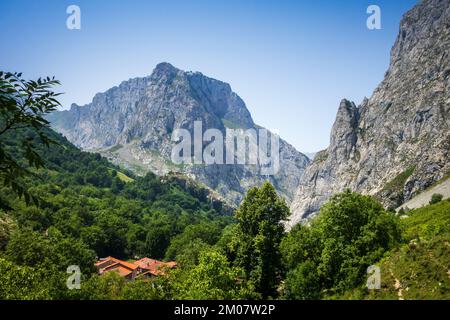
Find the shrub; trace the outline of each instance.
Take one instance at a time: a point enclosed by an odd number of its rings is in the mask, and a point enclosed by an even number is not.
[[[429,203],[430,204],[435,204],[441,201],[442,201],[443,197],[443,195],[441,194],[435,194],[437,193],[433,194]]]

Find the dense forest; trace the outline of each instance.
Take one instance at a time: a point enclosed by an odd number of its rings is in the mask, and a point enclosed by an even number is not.
[[[0,299],[297,299],[399,299],[450,298],[449,266],[450,220],[450,200],[438,200],[424,208],[398,214],[386,210],[376,199],[348,191],[334,196],[307,225],[299,224],[287,233],[283,223],[289,216],[289,208],[269,183],[251,189],[233,215],[219,201],[213,201],[200,186],[149,173],[142,178],[111,163],[98,154],[82,152],[60,135],[52,131],[40,117],[46,110],[38,108],[29,112],[30,123],[18,118],[24,125],[0,132],[0,283]],[[145,257],[177,261],[179,267],[156,278],[128,281],[112,271],[99,277],[94,266],[96,259],[108,256],[129,260]],[[11,81],[2,73],[1,100],[2,108],[0,125],[7,127],[9,119],[24,108],[14,108],[13,104],[21,105],[15,93],[8,85]],[[377,264],[381,270],[381,289],[371,291],[366,287],[367,267]],[[69,290],[66,285],[69,265],[78,265],[82,272],[81,289]],[[41,84],[37,82],[26,88],[36,94]],[[54,97],[50,94],[35,103]]]

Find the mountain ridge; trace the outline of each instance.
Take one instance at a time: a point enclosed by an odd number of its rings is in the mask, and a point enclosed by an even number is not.
[[[238,204],[247,190],[268,180],[276,187],[278,192],[290,202],[304,169],[309,162],[308,158],[280,138],[280,169],[277,174],[270,176],[261,174],[259,165],[248,164],[204,165],[177,164],[172,162],[171,153],[174,143],[171,138],[175,129],[185,129],[194,134],[194,121],[201,121],[204,130],[214,128],[225,134],[227,129],[254,129],[257,133],[262,127],[255,124],[244,102],[231,88],[229,84],[206,76],[199,72],[183,71],[166,62],[157,65],[150,76],[130,79],[102,93],[96,94],[91,103],[84,106],[72,104],[71,109],[53,114],[49,118],[54,129],[66,136],[71,142],[84,150],[99,152],[117,164],[122,164],[140,174],[151,171],[161,175],[171,172],[182,173],[203,183],[234,204]],[[249,150],[236,150],[238,154]]]

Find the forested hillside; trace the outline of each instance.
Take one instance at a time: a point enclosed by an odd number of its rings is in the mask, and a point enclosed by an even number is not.
[[[0,194],[2,208],[0,212],[0,254],[3,268],[8,268],[9,262],[13,263],[14,268],[25,268],[32,267],[35,271],[24,271],[28,276],[42,271],[48,277],[51,272],[64,272],[69,265],[79,265],[82,271],[88,274],[95,271],[93,264],[96,257],[113,256],[125,259],[147,256],[163,260],[172,238],[182,235],[188,225],[193,238],[199,237],[198,242],[208,244],[216,241],[221,234],[221,230],[233,220],[227,209],[222,212],[221,203],[210,199],[207,192],[199,187],[178,184],[176,179],[167,178],[163,181],[158,177],[150,173],[143,178],[139,178],[113,165],[99,155],[80,151],[57,133],[48,131],[49,136],[57,143],[47,148],[34,141],[38,152],[44,160],[45,169],[34,170],[34,176],[28,176],[22,181],[32,195],[38,199],[38,205],[28,205],[8,188],[2,187]],[[23,137],[37,140],[36,134],[31,130],[24,129],[2,137],[2,145],[17,158],[22,159],[19,144]],[[175,259],[180,252],[172,245],[169,254]],[[2,281],[1,287],[8,283]],[[201,231],[208,230],[208,235]]]

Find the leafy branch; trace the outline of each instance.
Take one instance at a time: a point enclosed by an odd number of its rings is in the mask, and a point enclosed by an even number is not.
[[[36,149],[34,138],[27,136],[21,138],[20,145],[20,149],[21,156],[14,156],[12,152],[5,146],[3,139],[6,135],[15,134],[24,129],[31,129],[37,136],[39,140],[44,146],[48,147],[56,142],[49,138],[45,131],[49,127],[49,122],[45,119],[45,115],[55,111],[60,104],[57,99],[60,93],[56,93],[51,89],[61,83],[53,77],[40,78],[36,80],[24,80],[21,73],[0,72],[0,181],[5,187],[9,187],[20,197],[24,197],[27,204],[33,203],[38,204],[38,199],[29,193],[26,186],[23,182],[23,177],[31,175],[36,175],[28,168],[33,168],[38,169],[44,166],[44,162]],[[28,167],[22,162],[23,158],[28,163]]]

